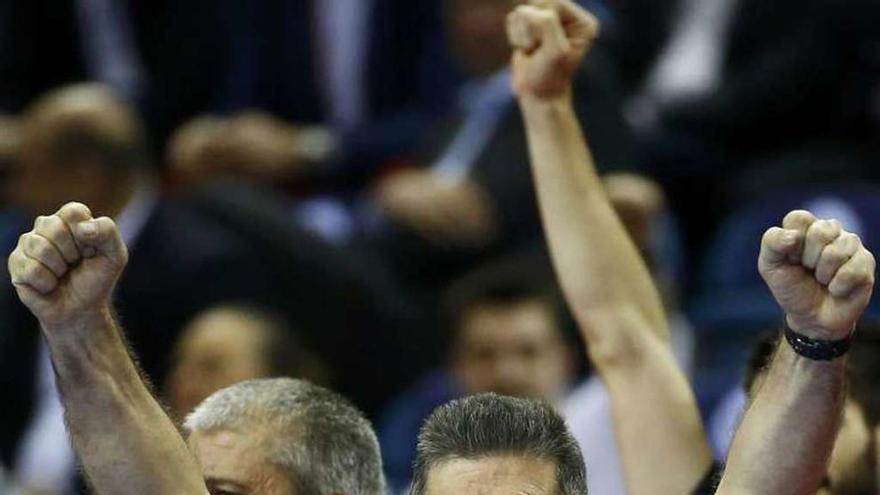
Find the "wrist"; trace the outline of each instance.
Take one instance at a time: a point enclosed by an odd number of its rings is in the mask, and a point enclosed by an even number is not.
[[[792,315],[786,315],[785,323],[788,328],[798,334],[812,339],[830,341],[844,340],[850,338],[855,328],[853,324],[850,328],[844,329],[834,329],[819,325],[813,322],[808,321],[804,321]]]
[[[40,323],[43,335],[50,344],[57,343],[75,343],[80,341],[84,338],[97,337],[100,329],[113,327],[113,321],[112,312],[109,305],[102,305],[92,309],[78,311],[70,317],[51,321],[41,321]]]
[[[846,355],[851,347],[852,339],[852,331],[841,338],[840,333],[833,333],[817,331],[800,331],[792,327],[787,317],[784,332],[784,337],[788,347],[798,355],[813,361],[821,361],[828,362],[833,361]]]
[[[572,106],[572,90],[570,86],[560,92],[549,95],[538,95],[531,93],[520,94],[517,99],[524,111],[553,111],[570,109]]]

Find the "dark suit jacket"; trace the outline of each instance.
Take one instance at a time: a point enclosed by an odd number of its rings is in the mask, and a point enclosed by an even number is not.
[[[711,95],[670,110],[665,117],[668,124],[740,153],[751,153],[793,146],[817,140],[865,140],[873,130],[869,114],[876,89],[880,84],[880,64],[877,60],[876,49],[880,34],[875,26],[880,19],[880,4],[867,0],[781,0],[770,2],[759,0],[741,0],[731,32],[726,58],[724,80],[720,88]]]
[[[515,101],[511,99],[499,125],[472,167],[470,174],[487,192],[500,222],[497,239],[489,246],[480,248],[443,248],[426,243],[404,227],[393,227],[370,241],[399,275],[414,287],[426,287],[428,304],[437,303],[430,300],[453,278],[484,260],[512,253],[532,245],[543,237],[532,178],[525,132],[521,115]],[[576,110],[585,129],[598,165],[603,170],[626,168],[631,165],[631,134],[621,115],[617,82],[612,66],[601,50],[597,50],[583,67],[575,82]],[[460,128],[463,116],[454,114],[439,124],[437,130],[429,134],[418,163],[429,165],[442,155]]]
[[[439,0],[374,0],[372,9],[365,67],[366,101],[368,109],[367,124],[343,137],[344,151],[340,161],[343,173],[368,173],[372,166],[412,145],[435,112],[450,101],[457,78],[445,48]],[[268,110],[294,122],[309,123],[325,122],[328,116],[319,68],[313,21],[312,0],[262,0],[258,2],[238,2],[232,18],[233,55],[220,110],[231,111],[254,107]]]
[[[219,99],[219,87],[228,57],[227,15],[225,2],[210,0],[127,0],[135,45],[146,73],[146,91],[139,103],[157,144],[162,143],[171,130],[189,116],[209,108]],[[17,113],[35,98],[48,90],[58,86],[88,79],[80,25],[75,0],[4,0],[0,5],[0,111]]]

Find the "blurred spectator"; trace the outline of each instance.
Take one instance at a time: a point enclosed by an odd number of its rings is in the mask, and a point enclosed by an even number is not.
[[[162,383],[171,345],[178,331],[198,310],[225,300],[269,302],[275,292],[269,284],[268,271],[238,238],[209,219],[158,193],[140,124],[129,108],[107,89],[96,85],[77,85],[51,92],[30,106],[23,119],[21,166],[10,182],[13,203],[29,214],[54,210],[72,199],[90,203],[94,214],[115,217],[131,250],[131,262],[120,284],[117,300],[120,313],[125,315],[128,338],[140,354],[145,371]],[[63,480],[70,467],[60,458],[57,465],[43,456],[64,450],[67,442],[47,354],[38,348],[38,333],[24,306],[14,303],[14,296],[8,288],[1,293],[0,389],[9,402],[0,412],[0,452],[4,461],[11,463],[21,439],[19,473],[36,476],[28,481]]]
[[[447,29],[451,49],[468,80],[458,95],[458,103],[427,137],[417,159],[390,171],[377,182],[373,198],[379,217],[372,226],[371,241],[403,280],[432,294],[447,284],[451,279],[473,267],[476,260],[507,254],[537,242],[541,233],[530,173],[522,119],[513,97],[507,68],[511,52],[506,39],[505,18],[512,4],[510,0],[445,0]],[[606,169],[629,166],[630,135],[622,118],[613,70],[599,49],[595,51],[576,80],[577,105],[601,166]]]
[[[281,377],[305,379],[314,384],[328,385],[329,378],[325,366],[309,351],[298,342],[292,330],[282,317],[256,308],[232,304],[215,307],[202,312],[184,328],[175,346],[166,390],[171,416],[180,423],[206,398],[219,390],[243,381],[260,378]]]
[[[456,78],[444,50],[439,1],[379,0],[269,0],[258,2],[236,2],[230,21],[233,52],[220,111],[229,112],[256,109],[267,111],[297,126],[324,125],[337,139],[335,162],[354,166],[344,172],[348,176],[381,163],[413,145],[434,113],[448,105]]]
[[[193,119],[174,132],[167,148],[167,162],[174,181],[179,185],[195,184],[223,175],[269,184],[286,184],[308,178],[327,157],[335,143],[331,134],[319,127],[297,127],[263,112],[249,111],[232,117],[204,116]]]
[[[544,263],[535,263],[531,257],[517,257],[479,269],[460,280],[449,289],[445,305],[450,334],[448,360],[443,369],[426,376],[395,402],[382,418],[379,429],[385,466],[390,487],[402,491],[410,480],[418,433],[423,422],[435,408],[454,398],[487,392],[547,400],[559,406],[576,377],[579,344],[571,332],[566,332],[561,303],[555,291],[549,266]]]
[[[880,82],[880,59],[877,55],[878,33],[874,27],[880,19],[880,4],[871,0],[788,0],[765,2],[758,0],[682,0],[663,3],[670,13],[669,34],[652,68],[646,74],[641,90],[628,108],[628,116],[643,130],[642,157],[651,174],[661,179],[685,224],[692,253],[699,248],[716,220],[743,198],[752,198],[750,186],[807,184],[842,178],[878,178],[876,167],[871,166],[878,152],[872,142],[880,128],[876,103]]]
[[[211,106],[219,98],[221,78],[229,55],[226,3],[204,0],[173,1],[53,0],[7,0],[0,5],[0,110],[17,113],[45,91],[70,83],[89,80],[107,84],[127,101],[141,108],[156,144],[162,143],[170,131],[186,118]]]

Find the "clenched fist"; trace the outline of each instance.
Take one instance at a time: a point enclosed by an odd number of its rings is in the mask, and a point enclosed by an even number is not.
[[[50,329],[70,324],[108,310],[112,291],[128,260],[128,252],[113,221],[105,217],[94,219],[89,209],[80,203],[69,203],[53,215],[38,218],[32,231],[23,235],[8,261],[12,281],[22,302],[32,311],[44,328]]]
[[[525,5],[518,6],[507,18],[508,38],[514,50],[512,65],[514,90],[519,97],[536,97],[543,100],[568,95],[573,74],[599,34],[599,22],[595,17],[571,0],[531,0]]]
[[[857,235],[845,231],[837,220],[817,220],[810,212],[794,211],[786,216],[781,227],[770,228],[764,236],[759,263],[759,271],[787,316],[787,322],[792,329],[814,339],[839,340],[847,338],[870,301],[875,279],[875,258],[865,247]]]

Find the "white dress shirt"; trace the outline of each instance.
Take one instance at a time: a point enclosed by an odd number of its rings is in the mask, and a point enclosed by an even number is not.
[[[459,104],[466,116],[454,137],[443,153],[432,165],[433,171],[450,182],[459,182],[469,175],[473,167],[497,130],[506,109],[515,102],[511,86],[511,76],[509,70],[505,69],[486,79],[468,83],[460,94]]]
[[[76,0],[83,50],[90,79],[109,85],[121,96],[129,101],[136,101],[143,91],[144,73],[135,45],[130,19],[125,0]]]
[[[366,74],[373,0],[314,0],[317,31],[317,43],[320,62],[321,86],[325,91],[332,126],[338,130],[348,130],[360,124],[369,112],[366,95]]]
[[[729,38],[729,34],[739,0],[681,0],[678,19],[670,39],[662,50],[654,67],[648,76],[644,90],[632,101],[627,113],[633,123],[639,126],[651,125],[655,122],[659,109],[668,104],[709,93],[718,87],[722,79],[724,60]]]

